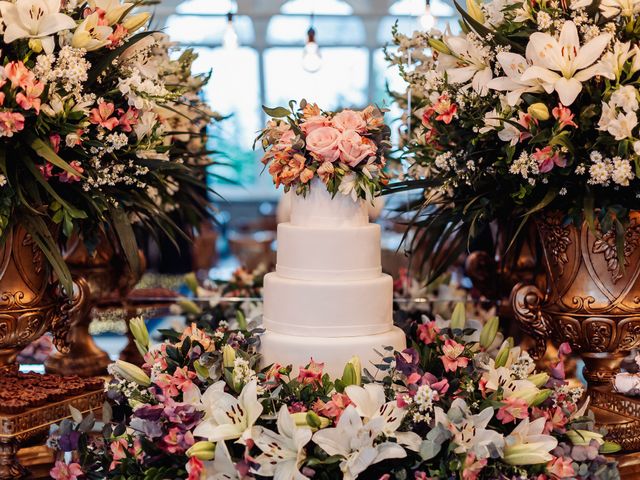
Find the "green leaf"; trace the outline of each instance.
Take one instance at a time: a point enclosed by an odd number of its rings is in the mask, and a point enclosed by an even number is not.
[[[134,275],[138,276],[141,272],[141,268],[138,251],[138,246],[132,226],[125,211],[119,207],[111,207],[110,210],[111,223],[116,233],[126,259]]]
[[[280,107],[270,108],[263,105],[262,108],[265,113],[271,117],[276,118],[282,118],[287,117],[291,115],[291,111],[283,107]]]
[[[80,174],[64,160],[55,153],[51,146],[46,143],[40,138],[32,134],[27,134],[27,138],[32,149],[41,157],[50,163],[62,169],[71,174],[85,178]]]

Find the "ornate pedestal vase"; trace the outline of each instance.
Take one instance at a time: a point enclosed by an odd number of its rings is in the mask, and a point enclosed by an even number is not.
[[[45,367],[48,372],[66,375],[73,374],[87,377],[104,374],[111,361],[107,353],[98,347],[89,332],[89,328],[92,318],[93,308],[120,304],[138,280],[138,275],[133,274],[118,247],[117,240],[103,233],[95,251],[90,254],[81,238],[76,236],[68,243],[65,259],[74,276],[83,279],[88,287],[88,300],[73,318],[70,334],[70,348],[67,354],[55,353],[46,360]]]
[[[533,285],[520,283],[512,290],[511,303],[517,318],[526,330],[536,341],[535,354],[543,355],[546,345],[546,340],[550,338],[557,342],[569,342],[574,352],[578,353],[585,362],[584,372],[597,421],[608,429],[608,438],[621,444],[626,451],[640,448],[640,402],[612,393],[611,381],[620,368],[620,364],[629,351],[640,344],[640,212],[631,212],[631,222],[625,233],[623,255],[624,265],[618,260],[615,232],[592,231],[586,221],[579,225],[563,224],[564,216],[561,212],[546,212],[537,219],[536,223],[543,249],[547,279],[545,292]]]
[[[44,254],[24,228],[18,224],[12,227],[0,249],[0,369],[17,370],[16,356],[24,347],[48,331],[52,332],[55,346],[62,351],[67,350],[67,338],[70,312],[83,301],[83,291],[76,283],[73,299],[67,298],[56,283],[52,282],[51,269]]]

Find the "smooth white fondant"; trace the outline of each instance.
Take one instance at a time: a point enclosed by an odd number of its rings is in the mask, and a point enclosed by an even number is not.
[[[392,278],[387,275],[381,275],[371,279],[354,281],[329,280],[307,281],[285,278],[276,273],[269,273],[264,280],[264,295],[263,320],[265,328],[279,333],[298,335],[314,335],[328,337],[356,336],[382,333],[392,328]]]
[[[297,367],[307,365],[312,357],[316,361],[325,363],[324,372],[335,378],[341,378],[344,366],[352,357],[358,356],[364,368],[374,375],[378,372],[373,365],[382,363],[381,357],[376,351],[382,353],[385,346],[391,346],[398,350],[406,349],[406,341],[404,333],[398,327],[394,327],[382,334],[340,338],[330,337],[312,337],[285,335],[268,330],[261,338],[261,351],[263,355],[262,365],[265,366],[276,363],[294,366],[293,375],[297,374]]]
[[[372,224],[356,227],[302,227],[286,223],[278,225],[277,243],[278,247],[276,272],[282,277],[305,280],[319,280],[328,279],[351,280],[369,279],[379,277],[381,273],[380,229],[378,225]]]
[[[295,195],[291,198],[291,217],[290,224],[298,226],[325,227],[338,227],[367,225],[369,222],[367,208],[363,200],[354,201],[351,197],[338,193],[332,198],[325,186],[320,180],[314,178],[306,197]]]

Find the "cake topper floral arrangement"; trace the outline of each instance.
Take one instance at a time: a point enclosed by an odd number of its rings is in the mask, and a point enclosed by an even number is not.
[[[483,480],[533,478],[543,480],[570,478],[579,480],[620,478],[615,464],[603,455],[619,449],[593,429],[593,420],[582,397],[583,388],[571,386],[564,376],[563,360],[570,350],[565,343],[560,349],[560,361],[547,373],[537,373],[529,355],[499,333],[496,316],[485,324],[465,318],[463,304],[457,306],[450,320],[424,318],[410,327],[410,347],[400,353],[382,349],[379,365],[361,365],[356,357],[347,363],[341,378],[334,379],[323,373],[321,358],[302,366],[272,365],[259,368],[258,332],[240,317],[236,326],[222,322],[202,330],[192,325],[178,337],[151,349],[148,334],[141,319],[135,319],[130,327],[146,360],[142,368],[119,361],[110,368],[114,377],[108,387],[109,402],[103,410],[104,429],[98,437],[89,434],[95,419],[74,413],[74,421],[65,421],[50,439],[50,444],[65,452],[74,452],[69,463],[58,461],[50,474],[53,479],[89,478],[136,479],[164,478],[197,480],[269,478],[305,480],[362,479],[444,479]]]
[[[193,223],[206,214],[208,203],[200,193],[204,184],[195,178],[192,158],[202,159],[206,154],[206,127],[216,116],[202,101],[200,91],[209,77],[193,75],[190,68],[194,57],[189,51],[176,59],[169,59],[170,45],[165,35],[147,30],[150,13],[143,11],[146,1],[122,2],[118,0],[16,0],[0,1],[0,241],[4,239],[16,221],[25,227],[43,251],[65,285],[70,286],[70,276],[51,230],[68,236],[79,229],[89,244],[103,225],[109,225],[117,235],[132,268],[139,262],[131,223],[141,222],[146,228],[164,232],[176,232],[176,226],[168,211],[178,211]]]
[[[416,32],[411,38],[394,31],[396,50],[387,52],[391,63],[398,65],[412,95],[411,130],[408,134],[405,159],[412,164],[410,171],[417,179],[398,184],[397,189],[416,188],[430,192],[427,202],[416,207],[429,217],[424,223],[447,236],[477,237],[494,219],[518,218],[516,226],[521,228],[533,214],[547,207],[567,212],[567,221],[582,221],[583,214],[592,225],[600,225],[602,231],[624,232],[629,222],[628,210],[640,208],[640,129],[638,123],[640,72],[640,27],[637,7],[619,1],[563,0],[536,1],[528,0],[468,0],[466,10],[460,7],[462,31],[457,35],[447,31]],[[467,246],[467,240],[446,242],[436,233],[440,245],[454,245],[461,251]],[[618,235],[619,248],[625,241]]]
[[[297,108],[294,101],[290,102],[288,109],[283,107],[271,108],[263,107],[265,112],[272,118],[256,140],[261,142],[265,152],[261,162],[267,166],[277,188],[283,184],[286,192],[292,189],[299,195],[306,195],[314,178],[318,178],[332,195],[341,194],[349,196],[355,200],[359,198],[370,200],[379,194],[388,180],[384,170],[386,161],[385,154],[389,147],[389,128],[384,124],[383,111],[371,105],[361,111],[347,109],[337,112],[323,111],[315,104],[302,100]]]

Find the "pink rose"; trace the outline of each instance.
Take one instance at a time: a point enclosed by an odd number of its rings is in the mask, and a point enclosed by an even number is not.
[[[360,136],[355,130],[346,130],[341,136],[338,145],[342,161],[352,167],[356,166],[366,158],[375,154],[375,144]]]
[[[321,127],[330,126],[331,124],[329,119],[322,115],[315,115],[308,118],[302,123],[300,124],[300,128],[304,133],[305,135],[309,135],[313,131]]]
[[[366,131],[366,123],[361,114],[352,110],[343,110],[335,115],[332,120],[333,126],[342,132],[349,130],[353,130],[360,133]]]
[[[334,128],[325,126],[317,128],[310,133],[306,138],[307,149],[319,160],[322,161],[335,162],[341,154],[338,148],[338,143],[340,139],[340,132]]]

